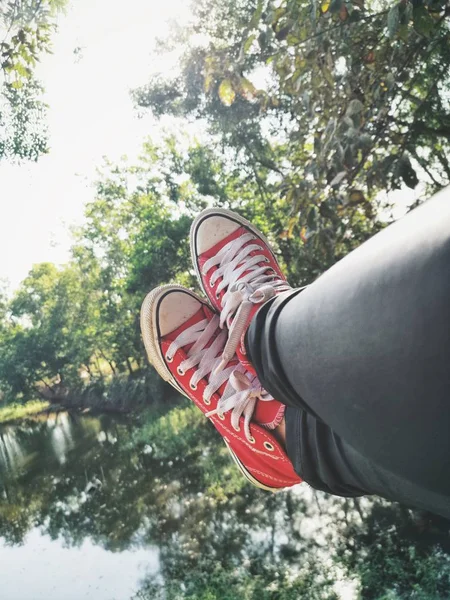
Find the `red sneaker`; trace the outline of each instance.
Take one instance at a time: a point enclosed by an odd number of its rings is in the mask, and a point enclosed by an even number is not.
[[[253,368],[246,358],[244,335],[253,316],[266,301],[279,293],[291,290],[271,249],[268,240],[252,224],[238,214],[226,209],[207,209],[198,215],[191,226],[191,256],[202,288],[212,304],[220,314],[220,322],[221,328],[226,324],[229,329],[229,338],[223,353],[223,363],[227,362],[236,352],[240,360],[250,371],[254,372]]]
[[[247,371],[235,355],[223,368],[218,368],[228,334],[219,327],[219,317],[211,307],[193,292],[176,285],[165,285],[150,292],[144,300],[141,311],[141,328],[144,342],[149,359],[160,375],[180,392],[192,400],[211,421],[222,436],[233,458],[246,478],[258,487],[271,491],[295,485],[301,481],[282,447],[270,432],[254,420],[255,405],[274,401],[264,391],[255,376]]]

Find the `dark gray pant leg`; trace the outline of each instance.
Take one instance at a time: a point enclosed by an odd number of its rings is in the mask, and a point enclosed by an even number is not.
[[[275,397],[289,405],[305,407],[330,427],[359,453],[398,476],[434,492],[450,494],[450,188],[446,188],[407,216],[378,234],[330,269],[304,291],[276,299],[260,310],[249,329],[247,340],[249,353],[263,382]]]

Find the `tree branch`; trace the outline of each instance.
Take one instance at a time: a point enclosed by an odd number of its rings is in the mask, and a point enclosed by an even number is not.
[[[419,164],[424,170],[439,190],[440,188],[444,187],[442,183],[440,183],[436,180],[424,161],[423,160],[418,154],[415,148],[414,149],[410,149],[411,154],[412,154]]]

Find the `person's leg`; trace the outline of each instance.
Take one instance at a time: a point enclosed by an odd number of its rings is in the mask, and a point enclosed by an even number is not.
[[[392,501],[400,502],[410,507],[424,509],[435,513],[450,519],[450,495],[432,492],[381,467],[358,452],[337,435],[325,424],[301,408],[288,407],[286,413],[286,436],[285,440],[288,454],[296,470],[305,482],[310,484],[313,488],[344,497],[352,497],[364,495],[377,495]]]
[[[329,270],[304,291],[286,292],[265,304],[252,320],[246,338],[248,356],[264,386],[276,398],[288,405],[301,407],[324,422],[359,453],[400,478],[435,493],[450,495],[450,189],[447,188],[403,219],[379,233]]]

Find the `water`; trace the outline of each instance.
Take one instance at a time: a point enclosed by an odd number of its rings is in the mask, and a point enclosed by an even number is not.
[[[113,488],[113,471],[119,467],[121,459],[118,445],[129,439],[130,425],[104,418],[76,418],[64,413],[17,427],[5,427],[0,433],[0,492],[2,499],[0,506],[0,568],[2,600],[78,600],[85,598],[128,600],[140,587],[141,582],[156,577],[159,572],[159,549],[145,538],[144,530],[119,543],[120,534],[96,531],[103,517],[101,506],[95,497],[105,496],[105,489]],[[128,511],[124,505],[121,515],[124,519]],[[114,527],[119,530],[125,526],[117,522]],[[151,476],[148,472],[148,485],[151,485]]]
[[[367,579],[374,590],[360,597],[374,598],[393,589],[432,589],[435,598],[448,597],[450,590],[450,554],[448,526],[439,521],[422,522],[402,507],[371,499],[345,500],[316,493],[302,485],[289,492],[269,494],[248,485],[240,475],[214,431],[199,412],[182,406],[163,415],[149,413],[132,420],[109,417],[74,416],[67,413],[36,419],[20,425],[3,427],[0,431],[0,600],[210,600],[259,599],[354,600]],[[383,570],[385,578],[366,576],[372,560],[376,572]],[[424,582],[413,559],[416,554],[424,567]],[[399,568],[405,570],[399,585]],[[380,559],[378,547],[386,548]]]

